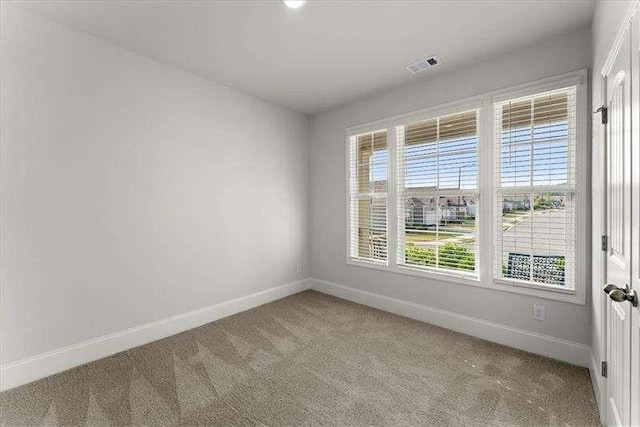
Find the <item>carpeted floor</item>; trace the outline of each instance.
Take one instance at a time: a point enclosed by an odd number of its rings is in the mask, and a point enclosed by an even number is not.
[[[140,425],[308,425],[312,424],[355,425],[598,425],[598,416],[588,370],[509,348],[314,292],[306,291],[234,316],[137,348],[65,372],[0,394],[1,424]]]

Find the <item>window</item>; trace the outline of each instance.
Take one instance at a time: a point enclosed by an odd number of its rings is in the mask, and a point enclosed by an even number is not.
[[[573,289],[575,284],[574,269],[575,228],[576,224],[575,207],[576,89],[574,87],[511,100],[494,104],[495,120],[496,173],[495,180],[496,199],[494,277],[499,280],[524,284],[542,285]]]
[[[386,119],[347,130],[347,264],[441,281],[493,289],[582,304],[586,301],[586,268],[582,260],[587,259],[588,228],[585,218],[587,206],[585,159],[587,111],[586,92],[587,71],[583,70],[504,90],[499,90],[417,112]]]
[[[350,258],[386,264],[387,260],[387,175],[388,171],[387,129],[349,137],[349,162],[350,166],[349,205],[350,239],[349,248]]]
[[[398,167],[398,243],[397,264],[428,270],[456,271],[474,274],[477,269],[476,221],[478,214],[478,141],[477,110],[454,114],[402,125],[396,127]]]

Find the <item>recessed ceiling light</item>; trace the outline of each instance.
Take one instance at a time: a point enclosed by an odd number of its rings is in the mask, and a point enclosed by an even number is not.
[[[293,9],[297,9],[303,6],[306,2],[306,0],[283,0],[284,3],[288,8]]]

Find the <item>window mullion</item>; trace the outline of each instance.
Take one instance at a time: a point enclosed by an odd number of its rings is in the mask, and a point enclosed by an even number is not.
[[[405,252],[406,248],[405,239],[405,221],[406,221],[404,208],[406,196],[405,185],[405,149],[404,126],[398,126],[394,128],[396,147],[395,152],[396,174],[395,172],[396,180],[395,186],[396,188],[396,222],[395,226],[396,232],[396,244],[395,265],[404,264],[405,260]]]
[[[436,192],[435,204],[436,214],[436,228],[435,226],[436,234],[435,261],[436,268],[440,268],[440,252],[439,248],[440,238],[440,230],[439,232],[441,218],[440,217],[441,214],[439,197],[440,185],[440,118],[437,118],[436,123]]]
[[[478,260],[476,264],[479,269],[480,278],[482,283],[489,283],[493,273],[493,238],[494,232],[493,211],[495,192],[493,191],[494,185],[494,161],[495,153],[493,143],[493,114],[490,101],[487,97],[483,102],[483,106],[479,111],[478,123],[479,127],[478,174],[478,211],[479,217],[476,221],[478,245],[476,252]]]
[[[535,120],[535,100],[532,100],[530,110],[530,147],[529,176],[531,192],[529,193],[530,203],[529,245],[530,260],[529,267],[530,267],[529,280],[534,281],[534,249],[533,245],[534,233],[534,210],[535,196],[533,192],[534,176],[534,156],[535,130],[534,126]]]
[[[398,229],[397,225],[398,218],[396,206],[397,174],[396,170],[397,166],[396,155],[397,157],[397,146],[395,129],[391,122],[387,126],[387,196],[386,200],[387,208],[387,261],[389,266],[395,268],[397,261],[397,246],[398,240],[397,235]]]

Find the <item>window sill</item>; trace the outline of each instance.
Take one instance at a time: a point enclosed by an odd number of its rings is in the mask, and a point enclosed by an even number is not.
[[[486,287],[497,290],[543,298],[581,305],[586,305],[586,300],[578,295],[575,289],[563,289],[558,287],[540,284],[540,285],[529,283],[506,280],[494,279],[492,283]]]
[[[469,284],[477,286],[481,283],[477,273],[468,273],[452,271],[439,271],[431,269],[424,269],[405,264],[398,264],[396,267],[398,273],[402,274],[425,277],[443,281],[449,281],[454,283]]]
[[[351,257],[347,259],[347,264],[369,268],[384,270],[389,270],[388,261],[376,261],[367,259],[359,258],[353,258]]]
[[[489,283],[484,283],[474,274],[456,273],[428,271],[404,265],[389,265],[385,262],[378,262],[349,258],[346,263],[351,266],[362,267],[407,276],[415,276],[434,280],[462,285],[530,296],[569,303],[580,305],[586,305],[585,297],[580,297],[575,290],[563,289],[541,285],[519,283],[506,280],[497,280],[491,279]]]
[[[476,286],[480,286],[480,281],[476,274],[450,272],[439,272],[416,268],[406,265],[389,265],[385,263],[381,263],[352,258],[348,258],[347,264],[350,265],[378,270],[398,274],[421,277],[428,278],[436,280]]]

